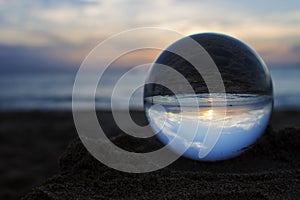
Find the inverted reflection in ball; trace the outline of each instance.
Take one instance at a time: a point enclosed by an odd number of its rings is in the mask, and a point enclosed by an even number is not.
[[[158,138],[166,145],[175,138],[180,140],[169,147],[176,152],[184,147],[188,147],[183,156],[197,160],[204,160],[208,161],[221,160],[236,156],[243,152],[259,138],[267,126],[272,109],[273,95],[271,79],[267,67],[257,53],[245,44],[238,40],[225,35],[208,33],[189,36],[203,47],[209,55],[217,67],[221,75],[225,87],[226,93],[209,93],[207,86],[204,81],[202,76],[197,71],[194,66],[185,59],[169,51],[169,47],[161,53],[153,65],[148,75],[147,80],[154,83],[145,85],[144,94],[145,111],[151,126],[156,133]],[[191,94],[184,91],[180,90],[181,85],[166,71],[161,69],[161,64],[166,65],[179,72],[188,80],[196,94]],[[213,135],[207,135],[209,126],[222,126],[222,131],[217,141],[208,154],[204,157],[199,156],[201,152],[208,148],[205,141]],[[162,79],[175,87],[179,88],[179,94],[174,94],[164,86],[155,83],[157,79]],[[189,127],[194,127],[195,123],[199,123],[196,135],[192,140],[188,137],[189,133]],[[192,48],[190,56],[198,56],[199,52],[194,52]],[[180,44],[179,40],[170,46]],[[198,106],[194,106],[193,101],[197,101]],[[226,109],[226,114],[225,119],[224,118],[224,109]],[[181,125],[185,129],[178,129]],[[214,107],[211,106],[211,102],[214,102]],[[184,105],[184,112],[181,111]],[[224,124],[219,122],[224,120]],[[180,132],[180,130],[185,130],[185,132]]]

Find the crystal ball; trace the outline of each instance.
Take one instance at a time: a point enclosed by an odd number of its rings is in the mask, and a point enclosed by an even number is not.
[[[203,161],[217,161],[234,157],[249,149],[262,134],[267,126],[273,107],[273,91],[271,78],[267,66],[256,52],[243,42],[230,36],[214,33],[202,33],[185,37],[175,42],[162,51],[149,70],[144,89],[144,105],[147,118],[151,127],[160,141],[174,152],[191,159]],[[223,90],[218,90],[215,81],[217,76],[221,78]],[[194,41],[189,44],[183,41]]]

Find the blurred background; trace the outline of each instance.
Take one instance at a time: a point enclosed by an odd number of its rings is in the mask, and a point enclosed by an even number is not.
[[[300,84],[299,80],[300,70],[300,4],[298,0],[280,1],[227,1],[176,1],[172,0],[144,2],[136,1],[121,1],[117,0],[109,1],[83,0],[56,2],[45,0],[22,2],[14,0],[8,1],[2,0],[0,4],[0,76],[0,110],[53,110],[70,109],[72,89],[76,71],[87,54],[99,43],[112,35],[128,29],[139,27],[160,27],[174,30],[186,35],[204,32],[217,32],[227,34],[237,38],[248,44],[256,50],[268,65],[273,79],[275,94],[275,109],[300,108]],[[106,75],[103,86],[109,88],[114,75],[131,67],[138,61],[140,63],[153,61],[159,52],[144,51],[139,53],[134,53],[113,66],[114,70]],[[97,107],[101,109],[108,109],[110,98],[109,93],[103,92],[96,97]],[[136,98],[135,105],[136,109],[142,109],[141,92]],[[134,77],[145,78],[147,72],[141,71],[139,75]],[[82,107],[85,108],[85,94],[83,93]],[[122,93],[118,96],[122,103]],[[129,82],[124,91],[130,86]],[[113,48],[107,50],[114,52]],[[130,43],[135,41],[125,41]],[[86,84],[86,89],[90,86]],[[124,108],[120,104],[120,109]],[[87,90],[82,88],[83,92]]]
[[[226,1],[218,0],[188,0],[184,1],[174,0],[161,1],[157,0],[147,1],[130,0],[126,1],[116,0],[103,1],[91,0],[67,0],[63,1],[45,0],[26,1],[12,0],[8,1],[0,0],[0,199],[15,199],[27,193],[32,187],[37,186],[58,171],[58,158],[65,150],[70,140],[76,136],[71,112],[72,90],[76,73],[84,59],[95,46],[112,35],[128,29],[140,27],[159,27],[174,30],[182,34],[187,35],[204,32],[216,32],[230,35],[243,41],[256,50],[268,66],[273,80],[276,111],[300,109],[300,0],[279,1],[255,0]],[[159,55],[159,51],[134,52],[119,59],[113,63],[112,68],[103,78],[102,92],[96,94],[96,107],[101,110],[109,110],[110,102],[110,91],[112,84],[120,74],[139,63],[152,61]],[[82,87],[82,108],[87,107],[88,92],[90,87],[88,80]],[[134,96],[132,106],[137,110],[142,110],[142,89]],[[137,79],[145,79],[147,71],[142,70],[132,75],[133,82]],[[120,111],[126,107],[122,103],[123,93],[116,96],[120,101],[119,107]],[[125,94],[133,83],[129,81],[124,87]],[[92,71],[85,78],[96,75]],[[135,41],[125,41],[123,46]],[[112,47],[108,52],[115,52]]]

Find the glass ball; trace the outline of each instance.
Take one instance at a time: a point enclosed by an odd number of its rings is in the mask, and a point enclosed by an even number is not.
[[[268,123],[273,107],[273,93],[271,77],[265,64],[258,54],[244,43],[232,37],[226,35],[213,33],[203,33],[189,36],[177,41],[165,49],[156,60],[149,71],[144,89],[144,102],[145,110],[149,123],[159,140],[170,148],[174,152],[195,160],[210,161],[224,160],[239,155],[251,146],[263,133]],[[211,92],[214,88],[214,79],[216,72],[207,66],[207,62],[211,62],[215,65],[223,83],[224,90],[215,90]],[[186,45],[184,51],[180,50],[186,43],[182,42],[191,39],[201,47]],[[181,76],[185,79],[193,91],[184,86]],[[219,131],[218,136],[213,130],[217,126]],[[196,66],[189,61],[191,59],[198,62]],[[177,54],[174,50],[178,48],[182,55]],[[205,54],[206,58],[200,57]],[[174,138],[176,142],[171,142]]]

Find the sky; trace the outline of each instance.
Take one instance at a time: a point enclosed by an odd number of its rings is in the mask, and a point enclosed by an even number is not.
[[[87,54],[100,42],[113,35],[125,30],[140,27],[157,27],[171,29],[186,35],[205,32],[216,32],[231,35],[247,43],[257,51],[269,66],[300,66],[300,0],[273,1],[265,0],[256,1],[242,0],[188,0],[184,1],[176,0],[153,0],[149,1],[133,0],[109,0],[105,1],[87,0],[66,0],[62,1],[50,0],[28,0],[24,1],[16,0],[0,0],[0,71],[20,71],[77,69]],[[134,59],[148,57],[139,54],[138,56],[129,56],[128,59]]]

